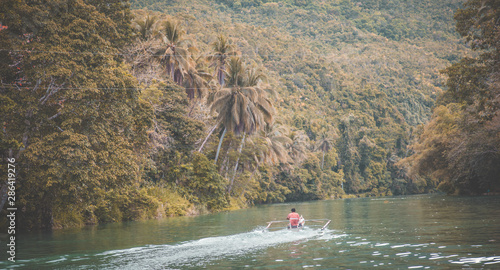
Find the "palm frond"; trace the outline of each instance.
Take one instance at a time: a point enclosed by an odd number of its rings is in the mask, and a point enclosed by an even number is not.
[[[243,132],[250,134],[262,129],[267,124],[272,124],[275,111],[271,101],[266,97],[267,93],[260,86],[261,79],[265,77],[259,68],[253,67],[249,70],[239,57],[230,57],[227,63],[226,78],[226,83],[227,87],[223,88],[217,93],[208,95],[211,103],[211,111],[219,113],[218,119],[222,121],[227,129],[232,131],[237,135]],[[229,95],[233,96],[230,100],[225,97]]]
[[[158,22],[158,17],[156,16],[151,16],[147,15],[147,17],[143,20],[136,20],[134,21],[136,29],[139,31],[140,38],[143,40],[146,40],[152,36],[156,34],[156,32],[157,32],[155,27],[157,22]]]
[[[256,88],[252,87],[242,87],[241,90],[252,102],[257,102],[258,96],[259,96],[257,91]]]
[[[223,108],[230,108],[229,104],[232,98],[232,96],[228,94],[224,95],[224,93],[220,93],[223,91],[218,91],[215,95],[213,103],[211,105],[211,113],[217,112],[220,115]]]
[[[264,80],[266,77],[266,76],[260,68],[254,67],[252,67],[247,70],[246,79],[246,83],[244,83],[248,86],[256,86],[258,85],[260,81]]]
[[[164,34],[169,43],[174,44],[178,43],[181,39],[181,37],[184,33],[180,28],[180,23],[175,20],[171,19],[164,22],[163,28]]]

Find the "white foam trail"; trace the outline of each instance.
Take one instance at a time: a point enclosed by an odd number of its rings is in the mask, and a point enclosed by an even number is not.
[[[500,257],[496,256],[491,256],[493,257],[488,257],[468,258],[462,258],[458,261],[451,261],[451,263],[458,264],[477,264],[484,263],[485,265],[500,263],[498,260]]]
[[[343,236],[333,234],[330,230],[320,231],[306,228],[299,231],[282,230],[270,232],[258,230],[239,234],[224,236],[204,238],[197,240],[185,242],[175,245],[161,245],[141,247],[122,250],[108,251],[96,255],[96,257],[102,257],[103,264],[101,268],[139,269],[144,267],[153,269],[167,267],[198,266],[206,265],[207,262],[231,256],[239,255],[286,243],[291,243],[296,241],[321,240],[330,240]]]

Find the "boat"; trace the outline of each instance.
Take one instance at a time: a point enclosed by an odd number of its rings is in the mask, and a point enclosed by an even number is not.
[[[310,219],[308,220],[304,219],[302,215],[301,215],[299,219],[299,222],[297,227],[294,226],[293,228],[292,227],[289,220],[283,220],[273,221],[267,222],[267,227],[266,225],[265,230],[270,228],[275,224],[279,224],[288,223],[287,225],[287,229],[298,229],[304,228],[306,222],[320,223],[321,229],[319,230],[323,230],[330,224],[331,220],[327,219]]]

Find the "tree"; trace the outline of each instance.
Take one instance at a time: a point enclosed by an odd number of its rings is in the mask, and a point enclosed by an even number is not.
[[[139,33],[139,38],[143,40],[146,40],[150,38],[159,34],[157,28],[156,30],[156,25],[158,21],[158,17],[157,16],[153,16],[147,15],[145,19],[143,20],[135,20],[134,22],[137,29]]]
[[[317,150],[321,150],[322,152],[322,157],[321,168],[322,170],[324,165],[324,161],[325,153],[326,153],[332,148],[333,144],[333,138],[328,135],[330,134],[324,133],[321,136],[321,137],[316,148]]]
[[[219,211],[228,205],[226,194],[224,192],[224,187],[225,185],[223,177],[218,174],[215,165],[208,160],[203,154],[196,152],[193,155],[193,174],[188,182],[187,187],[192,191],[190,195],[195,195],[197,201],[205,203],[208,209],[214,211]]]
[[[219,151],[225,134],[227,130],[233,131],[236,135],[243,134],[238,152],[241,153],[246,134],[251,134],[260,129],[266,124],[271,124],[273,120],[274,108],[270,100],[265,95],[265,91],[259,86],[259,79],[263,76],[260,74],[256,74],[253,69],[247,69],[240,58],[234,57],[230,58],[227,80],[227,87],[222,89],[215,94],[214,101],[211,106],[212,112],[218,112],[218,117],[217,122],[222,122],[224,129],[217,151],[216,160],[217,161]],[[239,159],[238,157],[235,167],[232,179],[228,189],[230,193],[238,167]]]
[[[229,39],[220,33],[216,41],[212,43],[212,47],[214,54],[209,57],[211,64],[214,68],[215,76],[220,86],[223,87],[225,83],[226,62],[230,56],[237,55],[236,46],[230,43]]]
[[[418,140],[414,145],[415,155],[407,159],[413,164],[412,169],[425,176],[440,180],[439,188],[449,193],[474,194],[500,191],[499,170],[497,165],[500,161],[500,143],[498,136],[500,129],[500,55],[499,51],[500,43],[500,28],[498,21],[500,14],[500,5],[498,1],[486,0],[470,0],[465,3],[463,8],[458,10],[455,14],[457,31],[468,41],[473,49],[479,52],[479,58],[465,58],[449,67],[442,72],[448,75],[447,85],[448,89],[439,100],[431,120]]]
[[[227,87],[223,88],[215,93],[211,107],[211,112],[218,112],[217,122],[221,122],[224,127],[224,131],[221,137],[217,153],[219,153],[221,143],[227,130],[233,131],[236,135],[242,134],[251,134],[262,127],[266,123],[271,123],[273,118],[274,109],[272,103],[265,95],[265,93],[259,85],[253,85],[250,83],[255,83],[254,77],[249,77],[248,71],[240,58],[232,57],[230,60],[227,79]],[[216,162],[217,160],[218,154],[216,154]]]
[[[444,95],[443,102],[459,102],[464,101],[468,102],[478,115],[484,120],[490,120],[497,112],[500,107],[500,99],[498,95],[500,92],[500,77],[498,73],[500,69],[499,65],[500,61],[500,28],[498,20],[500,13],[500,5],[498,1],[490,0],[470,0],[464,4],[464,8],[457,10],[455,17],[457,30],[466,40],[471,45],[472,49],[480,52],[480,56],[476,59],[464,58],[460,62],[453,65],[443,72],[451,77],[447,82],[449,89]]]
[[[188,67],[185,78],[184,82],[184,86],[189,99],[202,98],[209,92],[210,87],[209,82],[212,78],[212,77],[205,69],[203,65],[203,60],[200,56],[196,61],[192,62],[195,64]]]
[[[266,125],[263,131],[261,137],[265,140],[265,144],[267,148],[267,152],[265,153],[266,159],[269,163],[274,164],[281,164],[279,163],[287,164],[291,161],[290,157],[285,146],[292,143],[292,140],[286,136],[285,131],[282,127],[275,125]]]
[[[182,30],[179,22],[171,19],[164,22],[163,29],[163,47],[155,53],[160,57],[161,61],[166,67],[166,71],[172,80],[179,85],[181,85],[187,72],[192,66],[189,49],[185,48],[190,41],[182,38],[185,32]]]
[[[303,130],[297,130],[290,133],[290,137],[292,142],[286,145],[288,149],[288,153],[291,158],[296,166],[300,166],[301,163],[306,159],[309,152],[308,148],[310,143],[309,137],[305,133]]]
[[[220,87],[223,87],[225,83],[226,65],[227,59],[232,55],[237,55],[238,53],[235,45],[231,44],[227,38],[220,33],[216,41],[211,44],[214,54],[208,57],[211,67],[214,67],[214,74]],[[198,151],[201,152],[205,144],[208,139],[218,126],[221,122],[217,122],[210,130],[207,136],[201,145]],[[213,94],[209,99],[208,103],[213,103]],[[217,161],[218,156],[217,154],[216,159]],[[224,130],[224,136],[226,131]]]
[[[360,161],[360,157],[359,152],[357,146],[356,135],[357,135],[355,131],[358,124],[355,116],[351,114],[344,117],[339,125],[340,136],[339,141],[339,148],[340,159],[346,180],[347,187],[344,188],[348,192],[352,192],[356,193],[361,190],[362,181],[358,165]]]
[[[1,31],[2,37],[14,49],[3,55],[0,62],[8,64],[9,72],[1,74],[0,96],[8,100],[9,108],[4,116],[5,125],[4,132],[8,137],[22,143],[22,147],[9,150],[17,157],[20,165],[18,207],[24,209],[20,214],[24,221],[22,226],[50,228],[98,221],[100,217],[95,213],[107,205],[120,203],[114,195],[126,194],[128,188],[138,186],[140,182],[140,160],[147,140],[146,131],[151,122],[149,105],[137,99],[138,89],[136,82],[123,66],[120,50],[131,37],[130,14],[127,6],[120,1],[109,1],[105,6],[99,1],[48,1],[40,2],[7,0],[0,2],[0,20],[9,28]]]

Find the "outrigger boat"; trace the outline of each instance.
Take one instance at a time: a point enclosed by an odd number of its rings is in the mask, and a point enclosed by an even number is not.
[[[303,217],[304,216],[300,216],[298,224],[298,226],[294,226],[292,227],[289,220],[285,220],[273,221],[267,222],[268,226],[264,229],[269,229],[273,224],[282,223],[288,223],[287,228],[287,229],[291,229],[298,228],[296,229],[304,228],[306,220],[307,222],[314,222],[323,223],[321,229],[322,230],[323,230],[330,224],[331,220],[327,219],[315,219],[305,220]]]

